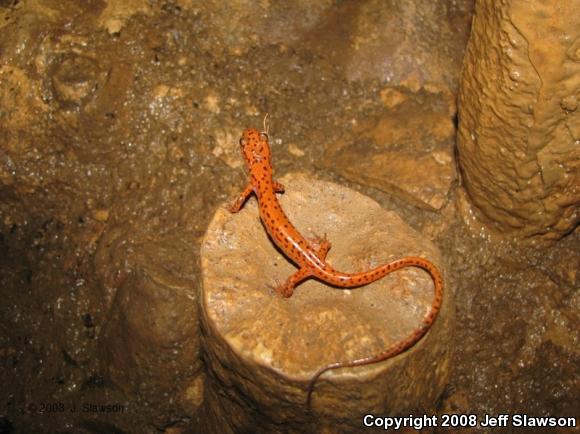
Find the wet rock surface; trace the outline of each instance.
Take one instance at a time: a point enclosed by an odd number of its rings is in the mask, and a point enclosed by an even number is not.
[[[580,148],[580,116],[578,109],[580,82],[580,38],[578,20],[580,5],[576,2],[560,5],[555,3],[508,1],[500,5],[490,2],[479,2],[464,63],[460,104],[460,123],[458,140],[459,160],[468,194],[485,221],[499,231],[525,237],[540,237],[550,240],[557,239],[575,229],[580,221]]]
[[[103,323],[99,338],[100,369],[114,386],[129,396],[139,396],[141,400],[155,408],[157,423],[169,423],[183,413],[192,413],[200,405],[203,394],[203,376],[198,329],[197,279],[192,273],[191,258],[196,256],[184,233],[151,240],[140,240],[136,242],[126,233],[127,227],[115,227],[102,237],[94,262],[101,282],[98,299],[106,301],[106,308],[100,313],[105,319],[96,318],[94,322]]]
[[[198,359],[199,327],[193,332],[200,241],[218,205],[232,198],[246,182],[237,142],[243,127],[259,127],[268,111],[276,174],[301,171],[360,190],[439,246],[457,288],[457,330],[452,375],[438,411],[475,414],[526,412],[530,414],[574,415],[578,408],[578,279],[580,239],[577,229],[549,248],[492,238],[471,214],[454,174],[455,158],[447,163],[451,104],[459,86],[456,60],[462,58],[472,11],[472,2],[414,2],[398,9],[386,2],[293,2],[289,4],[245,1],[197,3],[188,1],[0,1],[0,341],[1,427],[17,432],[185,432],[221,432],[219,413],[206,411],[228,390],[205,387]],[[149,345],[162,352],[177,342],[184,346],[169,359],[184,369],[172,377],[145,348]],[[125,413],[69,412],[85,403],[126,405]],[[404,167],[414,168],[415,185],[403,170],[399,179],[388,172],[400,151]],[[374,17],[386,17],[393,39],[407,44],[383,46],[385,22]],[[63,403],[66,413],[40,413],[38,404]],[[221,410],[239,415],[251,410],[244,400]],[[134,354],[109,352],[135,337]],[[124,367],[137,367],[135,377],[119,375]],[[575,101],[568,97],[561,105],[572,114]],[[143,395],[135,392],[136,379],[142,379]],[[154,388],[172,391],[152,397]],[[191,343],[174,327],[182,325]],[[411,116],[416,108],[426,121]],[[388,162],[377,150],[389,151]],[[337,32],[333,25],[348,23]],[[358,158],[363,151],[374,158]]]
[[[223,423],[233,431],[252,429],[256,432],[313,431],[317,428],[341,426],[341,432],[357,432],[364,414],[404,414],[420,408],[431,413],[449,378],[454,320],[453,288],[446,279],[445,304],[436,323],[427,336],[408,352],[385,363],[330,372],[326,374],[316,383],[312,406],[314,420],[305,407],[306,385],[317,369],[331,363],[357,359],[380,353],[395,342],[409,335],[430,308],[433,298],[433,284],[428,274],[415,268],[400,270],[364,288],[342,290],[330,287],[313,279],[299,285],[291,299],[282,299],[272,289],[296,270],[272,244],[259,221],[256,203],[252,199],[240,214],[232,215],[224,207],[218,210],[202,243],[201,256],[203,278],[202,307],[207,365],[216,381],[210,386],[222,391],[229,384],[229,392],[216,407],[231,407],[227,401],[248,400],[249,408],[256,408],[253,415],[242,409],[240,414],[222,413]],[[409,255],[423,256],[431,260],[443,270],[441,258],[435,247],[410,228],[396,215],[382,210],[377,203],[358,193],[335,184],[315,180],[303,175],[289,175],[280,179],[288,191],[279,198],[296,227],[310,239],[324,232],[332,244],[327,260],[338,270],[351,272],[363,270]]]

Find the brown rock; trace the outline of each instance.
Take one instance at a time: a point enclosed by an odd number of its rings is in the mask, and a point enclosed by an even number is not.
[[[580,85],[579,26],[580,4],[576,2],[527,2],[513,0],[504,2],[478,1],[471,35],[464,63],[460,101],[459,155],[466,188],[470,198],[481,213],[481,219],[501,232],[519,236],[541,236],[548,239],[558,238],[572,230],[579,223],[580,185],[580,117],[576,101]]]
[[[149,403],[157,414],[167,422],[175,412],[193,415],[201,404],[203,393],[203,377],[201,360],[199,356],[200,342],[198,331],[197,299],[195,291],[195,281],[192,275],[194,256],[191,245],[183,241],[182,234],[154,241],[131,241],[122,229],[114,228],[105,235],[97,253],[97,268],[102,281],[100,298],[106,302],[104,325],[100,338],[101,362],[111,381],[133,399],[142,399]]]
[[[208,23],[207,29],[208,37],[198,41],[204,48],[209,48],[220,51],[226,49],[229,53],[240,54],[245,54],[258,44],[292,43],[297,41],[304,33],[318,24],[321,17],[333,6],[333,2],[326,0],[299,0],[287,3],[265,2],[257,2],[250,0],[233,0],[226,3],[216,0],[201,2],[188,0],[180,2],[180,6],[204,18]]]
[[[467,39],[471,14],[471,2],[436,2],[425,0],[395,3],[372,0],[360,2],[335,2],[327,0],[300,0],[286,3],[233,0],[226,3],[214,0],[201,2],[180,1],[181,7],[203,17],[207,24],[208,37],[197,41],[204,49],[211,50],[216,57],[223,52],[245,54],[258,45],[279,44],[286,49],[299,47],[327,60],[344,71],[347,79],[353,81],[377,79],[386,82],[421,87],[429,83],[442,83],[456,89],[464,44]],[[116,6],[108,6],[103,15],[106,19],[104,24],[111,32],[139,9]]]
[[[218,413],[223,423],[222,431],[282,432],[281,423],[285,432],[301,432],[332,427],[347,432],[360,430],[361,418],[368,411],[380,414],[400,414],[420,408],[424,411],[433,408],[448,379],[451,353],[449,346],[454,317],[452,291],[447,286],[443,309],[430,333],[409,351],[398,357],[375,365],[331,371],[323,375],[316,384],[313,399],[313,419],[305,406],[307,382],[319,367],[333,362],[350,360],[379,353],[392,343],[405,337],[417,326],[432,303],[433,284],[427,273],[410,267],[360,289],[340,290],[311,279],[299,286],[291,298],[283,300],[272,291],[275,285],[284,281],[295,269],[272,244],[259,221],[255,199],[250,199],[240,214],[232,215],[223,207],[218,210],[206,234],[201,251],[203,278],[202,313],[207,361],[213,380],[209,392],[212,412]],[[280,199],[291,220],[306,237],[326,234],[332,245],[328,259],[336,268],[346,271],[361,270],[408,255],[420,255],[432,260],[441,267],[441,258],[436,248],[411,229],[396,215],[382,209],[377,203],[358,193],[335,184],[314,180],[302,175],[289,175],[281,179],[288,191]]]
[[[411,2],[386,2],[378,0],[369,0],[361,2],[343,2],[330,9],[306,38],[304,42],[336,65],[342,66],[349,81],[378,79],[384,82],[401,84],[411,89],[417,89],[429,83],[443,83],[452,88],[456,88],[458,80],[457,73],[461,63],[463,46],[458,40],[467,41],[470,18],[468,2],[435,2],[427,0],[418,0]]]
[[[98,19],[98,25],[106,29],[111,34],[118,34],[124,27],[129,19],[137,14],[152,15],[152,7],[149,3],[139,0],[128,0],[121,2],[107,2]]]
[[[441,209],[447,202],[450,189],[456,177],[453,156],[453,145],[455,134],[452,118],[455,107],[450,95],[446,92],[426,93],[422,95],[415,94],[410,98],[403,99],[402,95],[383,90],[381,97],[390,110],[375,121],[364,122],[354,128],[350,135],[346,134],[341,140],[330,144],[321,164],[347,178],[355,182],[370,186],[397,196],[418,207],[431,210]]]

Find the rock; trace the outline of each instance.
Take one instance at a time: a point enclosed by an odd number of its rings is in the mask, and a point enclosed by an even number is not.
[[[359,431],[363,414],[407,414],[415,409],[432,410],[449,377],[450,349],[454,318],[452,292],[447,281],[443,308],[434,326],[426,337],[404,354],[379,364],[327,372],[316,382],[313,397],[313,418],[305,406],[307,383],[318,368],[337,361],[345,361],[380,353],[390,344],[405,337],[416,327],[431,305],[433,294],[433,284],[428,274],[414,267],[401,270],[365,287],[349,290],[340,290],[311,279],[298,286],[292,298],[283,299],[272,291],[275,285],[284,281],[295,269],[270,241],[259,221],[255,199],[250,199],[241,212],[232,216],[224,206],[218,209],[206,233],[201,250],[203,285],[201,300],[206,360],[212,379],[208,392],[210,409],[223,424],[221,432],[238,432],[250,429],[254,432],[282,432],[297,432],[341,426],[344,432]],[[335,184],[314,180],[303,175],[289,175],[279,180],[286,185],[286,193],[279,198],[290,219],[306,237],[327,235],[332,245],[327,260],[341,271],[361,270],[408,255],[420,255],[434,261],[443,270],[440,255],[434,245],[409,228],[396,214],[383,210],[377,203],[358,193]]]
[[[97,90],[99,86],[99,75],[101,75],[98,64],[95,59],[89,57],[79,56],[69,56],[62,59],[54,67],[54,72],[52,76],[53,91],[55,96],[62,105],[80,106],[83,101],[91,97]]]
[[[201,3],[188,1],[179,2],[184,11],[190,11],[207,23],[206,36],[195,42],[205,50],[211,50],[214,57],[229,53],[246,56],[256,46],[274,44],[293,50],[306,50],[315,58],[322,58],[343,71],[348,81],[376,80],[411,87],[415,85],[422,87],[431,83],[442,83],[456,90],[463,51],[468,36],[472,10],[471,2],[434,2],[427,0],[417,0],[413,2],[392,3],[375,0],[362,2],[335,2],[327,0],[308,1],[302,0],[283,4],[245,0],[222,2],[214,0]],[[126,7],[108,6],[102,15],[109,19],[120,14],[114,10],[119,8],[123,20],[131,16]],[[131,6],[131,14],[138,10]]]
[[[477,2],[472,32],[465,57],[459,103],[459,160],[467,193],[481,220],[501,233],[512,236],[557,239],[573,230],[579,223],[580,184],[580,116],[575,101],[580,84],[580,53],[578,17],[580,10],[578,2],[557,3],[536,1],[524,2],[514,0],[502,2]],[[464,208],[464,214],[467,218],[472,210]]]
[[[140,399],[152,408],[156,415],[168,422],[174,414],[194,415],[202,402],[204,377],[200,356],[200,339],[198,331],[198,314],[193,265],[195,258],[191,244],[185,243],[183,235],[175,235],[156,240],[130,240],[128,235],[122,228],[111,228],[100,244],[96,259],[96,268],[101,280],[101,293],[98,298],[105,304],[102,322],[104,326],[99,336],[100,362],[109,379],[129,397],[134,400]]]
[[[152,5],[146,2],[138,0],[130,0],[122,2],[107,2],[98,19],[98,26],[106,29],[109,34],[119,34],[125,26],[128,20],[137,14],[152,15]]]
[[[457,72],[460,68],[463,53],[457,41],[467,41],[471,14],[467,2],[436,2],[425,0],[410,2],[385,2],[372,0],[364,2],[344,2],[331,8],[304,40],[306,44],[336,65],[343,66],[347,79],[354,81],[378,79],[384,82],[400,85],[410,88],[418,88],[433,83],[444,83],[455,90],[458,82]]]
[[[389,110],[374,121],[364,121],[342,136],[340,140],[330,144],[320,164],[329,169],[352,181],[384,191],[423,209],[432,210],[439,210],[447,203],[451,187],[457,178],[453,160],[453,145],[455,138],[455,131],[452,120],[455,105],[450,94],[442,90],[420,95],[414,93],[410,99],[400,94],[394,94],[387,88],[381,92],[381,98]]]

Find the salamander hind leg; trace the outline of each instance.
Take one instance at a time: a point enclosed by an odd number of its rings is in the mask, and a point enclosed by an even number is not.
[[[327,237],[325,233],[324,237],[316,236],[309,240],[319,259],[323,261],[325,260],[328,253],[331,247],[331,244]]]
[[[306,268],[302,268],[290,276],[283,285],[277,286],[276,290],[282,297],[287,298],[292,297],[295,287],[301,282],[312,275]]]
[[[283,193],[285,192],[285,188],[284,185],[276,181],[273,181],[273,187],[275,192],[278,193]]]

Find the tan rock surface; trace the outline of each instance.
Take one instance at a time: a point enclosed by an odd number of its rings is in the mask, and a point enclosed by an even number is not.
[[[428,336],[402,356],[371,366],[338,370],[326,374],[316,383],[313,401],[314,419],[308,419],[305,403],[307,382],[318,368],[332,362],[354,359],[379,353],[392,343],[408,335],[431,306],[433,286],[429,274],[417,269],[404,269],[364,288],[342,291],[311,279],[299,286],[291,299],[282,299],[273,293],[273,286],[285,280],[295,269],[273,245],[259,222],[255,200],[251,199],[239,214],[233,216],[223,207],[218,210],[206,234],[202,247],[203,292],[202,304],[205,344],[208,364],[214,378],[213,411],[221,412],[225,424],[238,430],[250,427],[257,432],[280,432],[279,423],[285,423],[289,431],[304,432],[305,427],[343,427],[344,433],[360,428],[360,417],[369,411],[385,414],[398,414],[418,408],[431,409],[443,390],[449,375],[450,337],[453,327],[452,290],[447,286],[443,311]],[[347,271],[360,270],[407,255],[419,255],[429,258],[441,267],[441,259],[436,248],[407,226],[395,214],[387,212],[370,199],[344,187],[298,175],[289,175],[281,179],[288,191],[280,197],[283,206],[298,229],[309,237],[326,234],[333,245],[327,260],[339,269]]]
[[[326,153],[320,164],[357,183],[368,185],[396,196],[420,208],[431,210],[441,209],[447,202],[451,187],[456,178],[453,151],[455,132],[452,119],[455,112],[455,104],[450,94],[441,90],[408,95],[386,87],[381,94],[381,98],[388,110],[376,120],[363,121],[337,141],[329,145]]]
[[[549,239],[558,238],[572,230],[580,220],[579,208],[580,200],[580,113],[577,108],[580,95],[580,2],[551,2],[511,0],[504,2],[481,1],[477,3],[472,32],[465,58],[460,96],[459,160],[469,197],[479,210],[484,221],[500,231],[518,236],[542,236]]]

